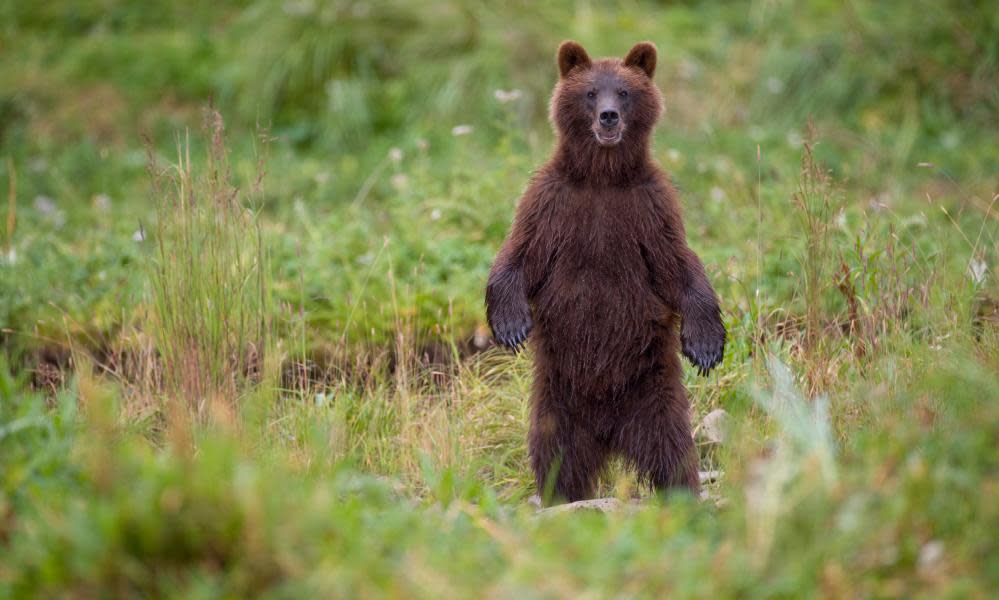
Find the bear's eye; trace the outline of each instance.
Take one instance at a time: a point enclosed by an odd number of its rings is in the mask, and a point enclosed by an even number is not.
[[[587,98],[592,99],[596,97],[596,93],[592,90],[587,92]]]
[[[627,90],[620,90],[618,93],[619,97],[624,98],[625,98],[629,95]]]

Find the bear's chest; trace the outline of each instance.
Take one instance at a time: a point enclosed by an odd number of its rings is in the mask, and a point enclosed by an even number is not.
[[[567,202],[562,203],[555,217],[557,222],[556,229],[560,234],[554,244],[558,259],[563,266],[581,270],[605,272],[612,275],[642,267],[641,249],[644,233],[642,209],[633,196],[624,191],[610,190],[596,190],[573,193]]]

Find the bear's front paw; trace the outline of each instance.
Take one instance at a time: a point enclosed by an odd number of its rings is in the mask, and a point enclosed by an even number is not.
[[[681,342],[682,352],[698,370],[699,374],[705,375],[722,361],[724,352],[726,331],[719,317],[709,320],[684,319],[681,329]]]
[[[528,313],[517,317],[499,320],[493,324],[493,336],[496,342],[514,351],[519,351],[527,340],[533,325],[532,319]]]

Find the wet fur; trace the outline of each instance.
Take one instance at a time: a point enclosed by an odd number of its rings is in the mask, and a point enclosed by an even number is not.
[[[651,78],[656,62],[654,46],[639,43],[626,58],[591,61],[579,45],[569,41],[560,48],[558,61],[561,77],[553,93],[550,116],[559,139],[552,157],[533,177],[518,206],[510,234],[495,259],[486,289],[487,316],[497,342],[516,349],[529,340],[534,352],[535,368],[529,450],[539,492],[549,489],[555,498],[573,501],[592,496],[597,476],[611,454],[623,455],[644,480],[659,489],[681,487],[698,490],[697,457],[692,438],[678,349],[705,373],[721,361],[725,339],[718,301],[698,257],[687,245],[680,209],[670,180],[649,156],[650,136],[661,111],[662,97]],[[630,95],[622,103],[625,137],[614,147],[602,147],[593,136],[593,116],[581,99],[599,77],[628,88]]]

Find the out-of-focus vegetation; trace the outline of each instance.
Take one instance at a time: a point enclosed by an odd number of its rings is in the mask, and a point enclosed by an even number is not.
[[[994,272],[999,248],[999,13],[987,1],[626,3],[328,2],[0,2],[0,243],[0,596],[577,596],[782,596],[987,597],[999,584],[999,453],[999,293]],[[507,230],[519,192],[553,143],[546,116],[556,45],[565,37],[580,40],[594,55],[623,54],[639,39],[657,43],[666,108],[654,152],[681,187],[690,242],[704,260],[722,300],[731,337],[723,366],[708,378],[687,376],[696,422],[718,408],[728,413],[725,436],[707,424],[697,430],[703,470],[722,472],[706,503],[679,496],[621,513],[534,515],[524,447],[530,359],[484,348],[482,290],[490,262]],[[624,470],[612,468],[601,492],[626,499],[641,493]]]

